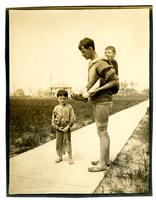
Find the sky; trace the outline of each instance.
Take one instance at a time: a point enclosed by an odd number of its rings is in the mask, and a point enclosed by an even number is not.
[[[120,81],[136,82],[138,89],[149,88],[149,12],[148,8],[136,9],[117,9],[100,9],[68,10],[11,10],[9,14],[9,40],[10,44],[9,48],[10,52],[10,90],[11,92],[22,87],[26,93],[38,91],[39,89],[43,90],[47,89],[52,85],[59,83],[65,83],[79,90],[87,84],[87,70],[89,61],[84,59],[78,49],[79,41],[85,37],[88,37],[94,40],[96,51],[99,56],[104,56],[104,48],[109,45],[111,45],[115,47],[117,51],[116,59],[119,65],[119,77]]]

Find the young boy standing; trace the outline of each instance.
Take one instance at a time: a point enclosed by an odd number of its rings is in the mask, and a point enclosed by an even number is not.
[[[54,109],[52,115],[52,125],[56,130],[56,149],[58,156],[58,160],[57,158],[56,163],[58,163],[62,161],[63,154],[65,154],[65,152],[68,152],[69,164],[73,164],[72,155],[71,136],[71,132],[70,128],[71,128],[76,118],[72,107],[69,103],[68,105],[68,92],[64,90],[59,90],[57,94],[57,98],[59,103]]]

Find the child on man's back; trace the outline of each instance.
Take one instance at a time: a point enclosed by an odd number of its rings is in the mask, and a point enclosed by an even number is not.
[[[116,72],[116,75],[118,75],[118,64],[116,60],[114,58],[116,55],[116,51],[115,47],[111,46],[107,46],[105,49],[105,53],[106,61],[107,59],[109,63],[112,64],[112,65]]]

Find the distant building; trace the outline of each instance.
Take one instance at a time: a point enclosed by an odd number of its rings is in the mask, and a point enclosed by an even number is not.
[[[13,96],[18,97],[24,97],[25,96],[24,91],[23,89],[18,89],[14,92]]]
[[[52,86],[52,87],[48,89],[43,91],[42,94],[43,97],[57,97],[57,92],[60,90],[66,90],[68,92],[68,96],[71,97],[72,87],[67,85],[68,84],[63,84],[65,83],[61,84],[56,84]]]

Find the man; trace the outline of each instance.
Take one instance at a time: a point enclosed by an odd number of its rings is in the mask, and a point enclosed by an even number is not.
[[[102,59],[99,59],[96,53],[95,48],[94,42],[92,39],[88,38],[83,38],[85,39],[81,40],[78,47],[81,52],[83,57],[88,60],[90,60],[88,70],[88,82],[87,84],[85,93],[83,95],[85,98],[90,97],[90,99],[93,104],[95,120],[97,128],[97,132],[99,136],[100,140],[100,153],[99,160],[95,162],[94,160],[92,163],[94,166],[88,168],[88,171],[92,172],[96,172],[106,170],[107,168],[110,164],[110,139],[107,130],[109,114],[112,107],[112,97],[113,93],[111,89],[114,87],[118,86],[119,82],[114,70],[112,70],[112,66],[109,63]],[[91,91],[90,92],[91,89],[98,80],[99,80],[100,84],[98,88],[96,88]]]

